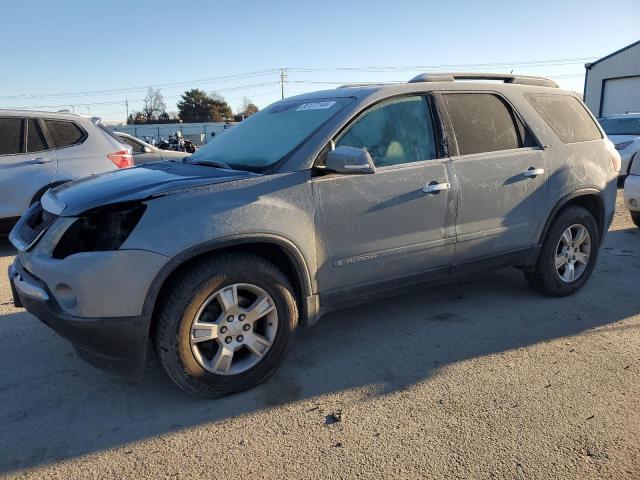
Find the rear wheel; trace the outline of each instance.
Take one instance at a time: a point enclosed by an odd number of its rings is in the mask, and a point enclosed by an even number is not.
[[[634,211],[630,212],[633,223],[637,226],[640,227],[640,212],[632,212]]]
[[[193,395],[213,397],[249,389],[268,378],[283,361],[296,328],[298,315],[292,288],[284,274],[275,266],[261,257],[235,254],[222,258],[208,260],[188,271],[175,282],[159,314],[157,327],[152,337],[161,362],[170,377],[179,388]]]
[[[597,258],[600,239],[596,222],[592,214],[587,210],[578,206],[569,206],[558,215],[551,225],[544,240],[540,254],[532,271],[524,271],[525,277],[534,288],[542,293],[553,296],[564,296],[572,294],[578,290],[587,282],[593,271]]]

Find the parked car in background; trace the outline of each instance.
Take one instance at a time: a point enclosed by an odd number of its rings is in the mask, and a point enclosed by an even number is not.
[[[12,110],[0,110],[0,231],[8,231],[29,206],[38,200],[45,191],[54,186],[90,175],[120,168],[132,166],[131,149],[123,144],[107,130],[101,127],[97,118],[90,118],[68,113],[58,113]]]
[[[133,136],[122,132],[113,132],[120,140],[132,148],[133,161],[135,165],[139,165],[145,163],[166,160],[172,160],[183,158],[189,155],[189,153],[160,149]]]
[[[615,145],[621,156],[621,165],[620,176],[624,177],[629,174],[629,171],[633,158],[640,158],[640,113],[628,113],[604,117],[599,119],[601,125],[608,137]]]
[[[640,153],[634,157],[634,158],[629,168],[629,173],[625,181],[624,188],[624,194],[625,204],[629,210],[632,220],[636,226],[640,227]]]
[[[533,289],[550,296],[569,296],[584,286],[595,269],[598,253],[614,215],[620,157],[580,98],[546,78],[508,75],[446,73],[421,75],[404,84],[359,86],[305,94],[274,103],[206,145],[183,162],[160,162],[89,178],[52,189],[24,215],[9,237],[19,252],[9,272],[16,302],[74,343],[80,355],[98,367],[129,374],[143,371],[150,339],[167,374],[184,392],[214,397],[250,388],[270,376],[282,362],[299,325],[313,326],[325,312],[360,302],[413,291],[419,285],[509,266],[520,268]],[[365,319],[357,327],[355,321],[344,328],[366,328]]]

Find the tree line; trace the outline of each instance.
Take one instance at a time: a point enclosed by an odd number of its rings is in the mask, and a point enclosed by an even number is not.
[[[163,123],[173,123],[181,121],[187,123],[221,122],[233,120],[234,116],[231,108],[224,97],[214,92],[207,93],[198,89],[191,89],[182,94],[181,99],[177,104],[178,112],[168,112],[164,98],[160,90],[149,87],[141,110],[131,113],[127,120],[128,124]],[[244,97],[238,112],[239,116],[246,117],[256,113],[259,109],[249,98]]]

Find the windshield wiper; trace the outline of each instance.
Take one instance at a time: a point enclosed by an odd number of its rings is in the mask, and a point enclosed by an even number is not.
[[[211,166],[224,169],[233,170],[231,166],[221,161],[209,160],[204,160],[188,161],[192,157],[187,157],[183,159],[183,163],[186,163],[194,165]]]

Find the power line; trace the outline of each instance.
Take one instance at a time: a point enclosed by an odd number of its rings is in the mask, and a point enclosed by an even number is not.
[[[389,85],[402,84],[407,82],[405,81],[373,81],[369,80],[357,81],[350,80],[334,81],[325,81],[303,80],[289,80],[288,83],[299,84],[306,84],[329,85],[347,85],[351,84],[355,85],[367,83],[374,83],[380,85]],[[577,78],[585,75],[581,73],[579,74],[551,75],[545,75],[545,77],[552,78]]]
[[[491,68],[510,67],[531,68],[549,66],[558,66],[579,64],[592,60],[597,57],[574,57],[570,58],[507,62],[425,65],[397,66],[328,67],[300,67],[274,68],[215,77],[210,77],[192,80],[149,85],[143,85],[114,89],[86,91],[11,95],[1,95],[1,99],[41,99],[54,98],[58,99],[87,96],[98,96],[131,93],[148,89],[149,87],[158,89],[182,87],[195,84],[224,82],[242,79],[255,78],[280,72],[281,77],[285,71],[293,71],[301,73],[307,72],[336,71],[380,72],[425,70],[475,68]]]
[[[141,102],[145,100],[144,98],[140,98],[136,99],[132,99],[113,101],[82,103],[65,103],[57,105],[45,105],[22,107],[10,107],[13,109],[27,109],[50,108],[59,108],[68,107],[72,105],[82,107],[100,105],[124,105],[127,101],[130,103],[137,102]],[[265,86],[277,85],[281,82],[275,81],[267,82],[248,85],[244,85],[235,87],[231,87],[223,89],[216,89],[216,92],[234,91]],[[164,96],[164,98],[177,98],[182,96],[182,94],[177,94],[179,95]]]
[[[278,71],[278,69],[265,70],[238,74],[216,77],[212,77],[194,80],[152,85],[139,86],[116,89],[78,92],[67,92],[39,94],[5,95],[0,97],[4,99],[34,99],[57,98],[65,98],[81,96],[95,96],[119,94],[129,93],[150,88],[169,88],[186,86],[194,84],[221,82],[249,78],[254,78],[269,75]]]
[[[376,72],[397,71],[420,70],[453,69],[464,68],[519,67],[529,67],[556,66],[580,64],[592,60],[597,57],[576,57],[572,58],[539,60],[506,62],[483,63],[423,65],[401,66],[375,66],[353,67],[288,67],[288,71],[304,72],[327,71],[357,71]]]

